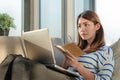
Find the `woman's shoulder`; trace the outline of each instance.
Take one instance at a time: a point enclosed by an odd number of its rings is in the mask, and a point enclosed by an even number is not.
[[[105,45],[99,48],[101,49],[98,50],[102,51],[105,51],[112,50],[110,46],[107,46]]]
[[[99,58],[100,59],[104,62],[104,61],[113,60],[113,58],[114,60],[113,55],[114,57],[113,52],[110,46],[102,46],[100,49],[95,52],[95,56],[96,54]]]
[[[103,46],[97,51],[103,54],[103,55],[107,54],[105,55],[113,55],[113,51],[111,47],[109,46],[103,45],[105,46]]]

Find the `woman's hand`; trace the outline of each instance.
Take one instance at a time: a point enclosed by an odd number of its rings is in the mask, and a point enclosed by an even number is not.
[[[65,54],[65,65],[74,67],[79,73],[81,75],[87,80],[94,80],[95,78],[94,74],[87,70],[83,65],[78,62],[78,58],[77,58],[68,51],[66,49]]]
[[[76,68],[79,63],[78,60],[78,58],[73,55],[67,50],[64,52],[65,58],[65,63],[64,64],[68,66],[71,66]]]

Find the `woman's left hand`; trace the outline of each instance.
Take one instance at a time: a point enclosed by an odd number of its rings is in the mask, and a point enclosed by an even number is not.
[[[78,58],[76,57],[67,50],[66,51],[66,56],[65,54],[66,62],[69,66],[76,67],[79,63],[78,62]]]

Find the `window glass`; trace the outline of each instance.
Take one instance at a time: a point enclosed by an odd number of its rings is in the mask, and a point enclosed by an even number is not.
[[[106,44],[109,45],[111,45],[117,41],[120,37],[120,19],[119,21],[120,15],[119,16],[120,13],[120,9],[118,9],[120,5],[119,2],[119,0],[113,1],[115,0],[108,0],[110,1],[104,0],[97,0],[96,3],[96,11],[98,14],[100,18],[104,29],[105,35]],[[110,6],[113,5],[115,6]],[[106,5],[107,3],[107,7]]]
[[[40,3],[40,28],[48,28],[50,33],[51,37],[61,37],[61,0],[41,0]]]

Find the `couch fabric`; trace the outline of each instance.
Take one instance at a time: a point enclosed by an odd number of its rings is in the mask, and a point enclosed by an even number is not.
[[[42,64],[40,64],[40,63],[26,58],[21,56],[22,55],[11,54],[7,56],[3,62],[2,64],[1,62],[0,69],[0,80],[17,80],[15,79],[20,80],[75,80],[73,79],[68,76],[64,75],[52,70],[47,68]]]
[[[59,50],[57,50],[59,49],[54,46],[59,45],[63,46],[64,44],[63,39],[54,37],[51,38],[51,39],[54,53],[56,62],[57,65],[62,66],[62,64],[64,61],[64,57],[63,53]]]
[[[112,45],[111,46],[112,49],[114,54],[115,63],[113,75],[112,80],[120,80],[120,39],[117,41]]]

